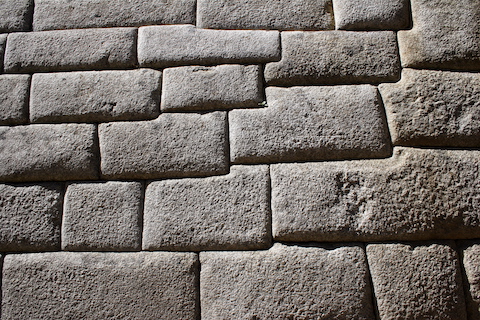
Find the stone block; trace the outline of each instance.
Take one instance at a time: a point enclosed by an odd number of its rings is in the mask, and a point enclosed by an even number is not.
[[[0,71],[4,70],[3,69],[4,56],[6,43],[7,39],[7,34],[0,34]]]
[[[375,83],[399,80],[400,74],[400,65],[397,47],[396,33],[389,31],[367,32],[325,31],[321,32],[306,32],[292,31],[282,33],[282,57],[280,61],[267,64],[265,70],[265,78],[268,84],[284,86],[322,84],[340,84]]]
[[[149,26],[139,28],[138,43],[138,58],[140,65],[144,67],[163,68],[172,66],[193,65],[206,65],[232,63],[255,64],[280,60],[280,36],[278,31],[250,30],[218,30],[198,29],[191,25],[176,25],[174,26]]]
[[[30,75],[0,75],[0,125],[9,125],[25,123],[28,121],[28,104],[30,84]]]
[[[30,30],[31,26],[33,9],[33,0],[0,0],[0,33],[6,33],[20,31],[26,31]]]
[[[274,162],[343,159],[390,156],[391,151],[389,137],[383,109],[376,87],[368,85],[348,86],[302,87],[285,88],[269,87],[266,90],[268,108],[235,110],[229,112],[231,162],[236,163],[267,163]]]
[[[56,253],[13,254],[5,256],[3,274],[3,299],[2,320],[25,319],[118,319],[140,320],[157,319],[175,320],[180,319],[196,319],[198,312],[197,300],[198,296],[198,262],[197,255],[193,253],[141,252],[133,253],[81,253],[60,252]]]
[[[32,80],[32,84],[30,104],[30,121],[35,122],[95,122],[119,120],[135,120],[152,119],[159,115],[161,79],[162,72],[149,69],[137,69],[126,71],[93,71],[58,73],[34,74]]]
[[[480,147],[480,74],[439,71],[404,69],[401,81],[394,84],[381,84],[379,88],[385,103],[387,117],[393,142],[395,145],[420,146],[467,147]]]
[[[466,242],[462,242],[462,255],[465,274],[465,295],[467,306],[468,319],[480,319],[480,245],[478,241]]]
[[[366,258],[363,248],[357,245],[344,244],[336,247],[311,247],[289,246],[276,243],[269,251],[231,252],[200,252],[201,269],[200,284],[202,312],[202,319],[363,319],[374,319]]]
[[[191,179],[165,180],[150,183],[146,189],[143,240],[143,250],[153,250],[199,251],[206,250],[243,250],[265,248],[269,246],[271,241],[270,226],[270,187],[268,166],[233,166],[229,174],[225,176]]]

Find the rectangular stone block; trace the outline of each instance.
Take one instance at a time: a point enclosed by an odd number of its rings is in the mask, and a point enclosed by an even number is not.
[[[162,72],[149,69],[137,69],[126,71],[92,71],[59,73],[33,74],[30,104],[30,121],[35,122],[95,122],[121,120],[136,120],[151,119],[159,116],[159,110]]]
[[[30,85],[30,75],[0,75],[0,125],[11,125],[24,123],[28,121],[28,104]]]
[[[4,261],[3,282],[2,320],[23,319],[136,319],[140,320],[155,319],[175,320],[180,319],[196,319],[198,311],[197,301],[198,297],[198,259],[195,253],[141,252],[135,253],[81,253],[60,252],[16,255],[7,255]]]
[[[0,70],[4,71],[3,70],[3,68],[4,56],[6,43],[7,39],[7,35],[5,34],[0,34]]]
[[[468,319],[480,319],[480,246],[478,240],[476,241],[470,241],[461,243],[461,250],[463,265],[465,273],[464,282],[465,280],[465,295],[467,306]]]
[[[206,65],[232,63],[255,64],[280,60],[280,36],[278,31],[250,30],[218,30],[198,29],[192,25],[176,25],[174,26],[149,26],[139,28],[138,41],[138,59],[141,67],[163,68],[171,66],[192,65]]]
[[[30,30],[31,26],[33,10],[33,0],[0,0],[0,33],[6,33],[20,31],[26,31]]]

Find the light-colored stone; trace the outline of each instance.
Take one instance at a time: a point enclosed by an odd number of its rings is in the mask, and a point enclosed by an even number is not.
[[[138,43],[138,59],[141,66],[146,67],[162,68],[171,66],[192,65],[205,65],[231,63],[254,64],[280,60],[280,36],[278,31],[250,30],[216,30],[198,29],[191,25],[176,25],[174,26],[149,26],[139,28]]]
[[[162,72],[149,69],[137,69],[129,71],[94,71],[59,73],[33,74],[30,104],[30,121],[35,122],[96,122],[118,120],[138,120],[157,118],[159,114],[161,79]]]
[[[5,48],[7,39],[7,35],[5,34],[0,34],[0,70],[3,70],[3,66],[4,58]]]
[[[360,241],[450,239],[473,238],[480,237],[480,151],[431,150],[403,148],[395,148],[393,159],[322,163],[286,164],[271,165],[272,183],[272,219],[273,235],[275,239],[286,241]]]
[[[3,32],[7,33],[10,32],[23,31],[27,31],[31,28],[31,24],[33,9],[33,0],[0,0],[0,33]]]
[[[466,320],[465,304],[458,258],[452,242],[434,244],[426,243],[394,244],[373,244],[367,246],[367,253],[380,320],[399,319],[464,320]]]
[[[258,107],[258,105],[263,99],[263,79],[261,75],[262,70],[260,66],[256,65],[245,66],[241,65],[222,65],[213,67],[193,66],[170,68],[165,69],[163,78],[161,106],[162,111],[182,111],[227,109],[253,107]]]
[[[473,242],[466,242],[462,243],[462,252],[463,264],[465,272],[465,290],[467,306],[468,319],[480,319],[480,245],[478,241]]]
[[[78,253],[60,252],[56,253],[15,254],[6,256],[4,261],[2,315],[2,320],[25,319],[39,320],[44,319],[113,319],[132,320],[163,319],[167,320],[196,319],[198,312],[197,300],[198,296],[198,259],[196,254],[192,253],[140,252],[136,253]]]
[[[269,85],[286,85],[337,84],[374,83],[398,80],[400,75],[400,65],[397,47],[396,33],[389,31],[367,32],[332,31],[314,32],[306,32],[293,31],[282,33],[282,59],[278,62],[267,63],[265,70],[265,79]]]
[[[28,121],[28,102],[30,82],[30,75],[0,75],[0,125],[8,125],[24,123]]]
[[[270,226],[270,186],[268,166],[233,166],[229,174],[225,176],[192,179],[166,180],[150,183],[147,188],[146,193],[144,220],[143,249],[148,250],[179,250],[183,251],[222,250],[243,250],[265,248],[269,246],[271,241]]]
[[[397,145],[418,146],[471,147],[480,147],[480,74],[422,70],[404,69],[402,73],[402,78],[400,82],[393,84],[381,84],[379,88],[385,103],[387,117],[393,142]]]
[[[355,319],[374,319],[366,258],[363,248],[357,245],[348,245],[331,247],[304,247],[275,244],[269,251],[232,252],[200,252],[201,270],[200,283],[202,312],[202,319],[336,319],[340,320]]]
[[[170,177],[188,177],[224,174],[228,172],[228,166],[226,116],[225,112],[214,112],[203,115],[197,114],[162,114],[156,120],[140,122],[123,122],[100,124],[99,129],[102,177],[112,179],[152,179]]]
[[[390,155],[391,149],[383,108],[376,87],[368,85],[351,86],[302,87],[284,88],[268,87],[266,91],[268,107],[251,110],[234,110],[229,113],[231,162],[236,163],[266,163],[273,162],[342,159],[372,157],[384,157]]]

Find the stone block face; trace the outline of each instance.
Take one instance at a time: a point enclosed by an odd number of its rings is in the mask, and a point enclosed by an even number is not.
[[[4,260],[3,279],[3,298],[2,319],[148,319],[196,319],[197,309],[198,290],[195,285],[198,280],[198,264],[197,255],[193,253],[141,252],[135,253],[81,253],[59,252],[57,253],[41,253],[18,255],[7,255]]]
[[[6,125],[19,124],[27,122],[29,89],[30,87],[30,75],[0,75],[0,125]]]
[[[159,115],[161,79],[161,72],[149,69],[138,69],[129,71],[92,71],[59,73],[37,74],[33,75],[30,105],[30,121],[35,122],[94,122],[118,120],[133,120],[152,119]]]
[[[480,147],[480,74],[439,71],[404,69],[401,81],[394,84],[381,84],[379,88],[385,103],[388,121],[393,142],[397,145],[418,146],[469,147]]]
[[[197,64],[204,65],[231,63],[253,64],[280,60],[280,37],[278,31],[251,30],[218,30],[198,29],[191,25],[176,25],[174,26],[149,26],[139,28],[138,43],[138,59],[141,66],[145,67],[162,68],[172,66],[193,65]]]
[[[268,166],[233,166],[229,174],[225,176],[191,179],[165,180],[150,183],[147,188],[145,204],[143,250],[185,250],[190,251],[213,250],[241,250],[265,248],[269,246],[271,240],[270,229],[270,186]]]
[[[466,242],[462,243],[462,252],[463,264],[465,272],[465,290],[467,306],[468,319],[478,319],[480,316],[480,245],[478,241],[474,241],[472,242]]]
[[[21,33],[13,33],[8,36],[4,65],[6,73],[24,73],[54,71],[61,71],[128,68],[136,66],[136,44],[137,28],[111,28],[105,29],[65,30]]]
[[[0,71],[4,70],[3,69],[4,56],[6,43],[7,39],[7,35],[5,34],[0,34]]]
[[[390,155],[390,143],[383,108],[376,87],[368,85],[351,86],[305,87],[284,88],[268,87],[266,91],[268,107],[251,110],[234,110],[229,113],[231,162],[236,163],[267,163],[274,162],[343,159],[369,157],[384,157]]]
[[[203,115],[197,114],[163,114],[155,120],[140,122],[124,122],[100,124],[99,131],[102,177],[112,179],[152,179],[170,177],[181,177],[215,175],[227,173],[229,165],[227,151],[226,114],[222,112],[215,112]]]
[[[33,0],[0,0],[0,33],[16,32],[17,31],[28,31],[30,28],[32,16],[33,8]]]
[[[161,111],[190,111],[194,110],[198,111],[207,110],[240,108],[251,107],[258,107],[258,103],[263,102],[263,80],[261,74],[262,71],[260,66],[256,65],[245,66],[241,65],[222,65],[212,67],[192,66],[172,68],[168,68],[164,70]]]
[[[400,75],[400,66],[395,33],[390,31],[364,32],[329,31],[323,32],[306,32],[293,31],[282,33],[282,59],[278,62],[267,63],[265,70],[265,78],[268,84],[272,85],[291,86],[296,85],[374,83],[398,80]]]
[[[55,181],[96,179],[98,175],[96,129],[94,125],[82,124],[60,124],[56,125],[37,125],[6,127],[0,127],[0,164],[0,181],[16,182],[27,181]]]
[[[110,181],[99,183],[74,183],[69,185],[66,192],[62,228],[62,249],[74,251],[123,251],[140,250],[141,244],[141,222],[143,195],[141,182],[126,182]]]
[[[234,252],[200,252],[200,260],[202,265],[200,287],[201,293],[202,319],[362,319],[373,319],[370,287],[368,281],[368,273],[365,254],[362,247],[355,245],[348,245],[329,248],[289,246],[275,244],[269,251]]]
[[[397,244],[373,244],[367,246],[367,253],[380,320],[399,319],[412,319],[465,320],[466,316],[463,290],[458,258],[452,243],[442,243],[433,244],[425,243]]]

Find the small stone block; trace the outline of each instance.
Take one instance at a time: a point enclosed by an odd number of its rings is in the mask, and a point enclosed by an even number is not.
[[[20,31],[27,31],[31,28],[31,24],[33,9],[33,0],[0,0],[0,33],[6,33]]]
[[[4,56],[6,43],[7,39],[7,35],[5,34],[0,34],[0,72],[3,68]]]
[[[26,123],[28,120],[28,102],[30,83],[30,75],[0,75],[0,125],[10,125]]]
[[[467,306],[468,319],[480,319],[480,245],[478,241],[462,242],[462,248],[463,264],[465,272],[465,290]]]

